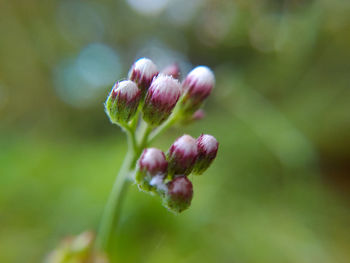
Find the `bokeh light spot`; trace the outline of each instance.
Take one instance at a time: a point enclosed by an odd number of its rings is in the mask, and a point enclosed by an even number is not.
[[[115,80],[119,78],[122,66],[121,65],[119,56],[116,51],[109,47],[103,44],[99,43],[95,43],[87,46],[82,50],[78,57],[77,62],[77,67],[80,75],[88,82],[95,86],[101,86],[108,85],[112,84]]]
[[[127,0],[127,2],[132,9],[141,14],[148,15],[156,15],[160,13],[165,9],[169,2],[169,0]]]
[[[99,40],[101,39],[105,32],[105,27],[101,17],[96,7],[97,6],[87,2],[76,1],[63,1],[59,6],[57,11],[56,22],[60,32],[65,38],[71,42],[89,42]]]

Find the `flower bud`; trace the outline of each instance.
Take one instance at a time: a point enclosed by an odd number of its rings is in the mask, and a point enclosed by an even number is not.
[[[168,190],[164,198],[164,205],[171,210],[178,213],[181,212],[186,209],[190,206],[193,195],[193,187],[191,181],[185,176],[178,176],[171,181],[167,184]]]
[[[192,120],[196,121],[199,120],[203,119],[205,117],[205,113],[204,110],[200,109],[196,111],[192,116]]]
[[[167,163],[165,155],[161,150],[154,148],[148,148],[143,151],[143,152],[139,160],[139,167],[141,171],[147,172],[151,175],[153,176],[157,174],[158,173],[165,173],[167,170],[168,163]]]
[[[205,116],[205,112],[201,109],[199,109],[191,115],[188,115],[186,114],[181,117],[184,117],[180,120],[182,125],[187,125],[200,120],[204,118]]]
[[[212,162],[216,157],[218,149],[218,143],[214,136],[203,134],[197,139],[198,152],[198,156],[192,172],[196,174],[201,174],[209,167]]]
[[[194,138],[188,135],[183,135],[176,140],[170,148],[168,154],[168,159],[169,163],[168,168],[168,172],[171,176],[175,174],[183,174],[187,175],[191,172],[195,163],[198,153],[196,141]]]
[[[183,82],[182,86],[184,94],[184,98],[182,102],[185,112],[189,112],[192,113],[198,109],[201,105],[204,100],[210,95],[211,91],[215,84],[215,78],[213,73],[208,67],[204,66],[199,66],[195,68],[188,74]]]
[[[141,58],[134,63],[129,72],[129,79],[137,83],[143,94],[145,94],[149,87],[153,79],[159,72],[156,66],[150,59],[146,58]]]
[[[165,154],[160,150],[155,148],[146,148],[143,152],[138,162],[138,170],[136,174],[135,180],[138,185],[139,189],[148,192],[154,192],[158,191],[158,185],[151,181],[156,177],[157,177],[156,183],[160,181],[159,177],[160,178],[164,178],[164,174],[166,173],[168,164],[166,160]]]
[[[162,70],[161,73],[167,75],[171,76],[176,79],[179,79],[180,73],[180,69],[178,65],[179,64],[174,63],[170,65],[169,65]]]
[[[135,83],[129,80],[124,80],[126,81],[117,82],[113,87],[105,103],[105,110],[110,119],[112,123],[119,123],[124,124],[128,122],[135,114],[138,107],[141,96],[141,92],[138,88]]]
[[[159,125],[168,118],[176,104],[181,94],[181,87],[179,82],[170,76],[160,74],[153,80],[151,85],[147,93],[144,104],[143,109],[143,117],[146,122],[152,125]]]

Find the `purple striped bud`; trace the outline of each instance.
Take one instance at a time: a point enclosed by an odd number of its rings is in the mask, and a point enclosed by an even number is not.
[[[155,148],[148,148],[143,151],[143,152],[139,160],[139,166],[141,171],[143,171],[147,172],[152,176],[153,176],[159,173],[164,173],[167,171],[168,163],[166,160],[165,154],[160,150]]]
[[[159,125],[168,118],[176,104],[181,94],[181,86],[179,82],[175,79],[170,76],[160,74],[153,80],[151,85],[147,93],[144,104],[143,109],[143,117],[146,122],[152,125]]]
[[[208,67],[204,66],[199,66],[195,68],[188,74],[183,82],[182,86],[184,94],[184,98],[182,102],[185,112],[193,112],[199,108],[204,100],[209,96],[215,84],[215,77],[212,71]]]
[[[126,124],[135,114],[138,107],[141,96],[141,92],[135,83],[129,80],[124,80],[126,81],[117,82],[113,87],[105,103],[105,110],[110,119],[111,123],[117,123]]]
[[[138,162],[138,170],[136,174],[135,180],[138,185],[139,189],[148,192],[152,192],[154,193],[158,191],[158,185],[159,181],[163,180],[168,167],[168,163],[166,159],[165,155],[161,150],[154,148],[146,148],[143,152]],[[157,180],[152,183],[152,180],[157,176]],[[154,182],[158,182],[157,184]]]
[[[194,167],[192,172],[199,175],[203,173],[210,165],[216,157],[218,149],[218,143],[214,136],[203,134],[197,139],[198,151],[198,156]]]
[[[164,198],[164,205],[171,210],[178,213],[181,212],[186,209],[190,206],[193,195],[193,187],[191,181],[185,176],[179,176],[170,181],[167,185],[168,189],[167,193]]]
[[[145,94],[149,87],[154,77],[158,75],[159,72],[156,65],[149,59],[147,58],[141,58],[134,63],[129,72],[129,79],[137,83],[143,94]]]
[[[188,135],[183,135],[176,140],[170,148],[168,154],[168,159],[169,163],[168,168],[168,172],[171,176],[175,174],[183,174],[188,175],[192,170],[194,165],[197,158],[198,153],[196,140],[192,137]]]
[[[181,118],[181,123],[184,125],[190,124],[196,121],[198,121],[204,118],[205,116],[205,112],[201,109],[198,110],[191,115],[184,115],[182,120]]]
[[[171,76],[176,79],[179,79],[180,73],[180,69],[178,65],[179,64],[174,63],[170,65],[169,65],[162,70],[161,73],[167,75]]]

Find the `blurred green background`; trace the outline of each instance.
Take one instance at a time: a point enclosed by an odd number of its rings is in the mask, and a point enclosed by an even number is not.
[[[132,61],[142,56],[151,57],[161,68],[174,61],[181,66],[183,76],[195,65],[206,64],[216,72],[217,84],[205,107],[207,117],[191,126],[171,130],[157,141],[156,146],[166,150],[175,138],[185,132],[197,137],[202,132],[215,135],[220,142],[219,154],[213,166],[201,177],[193,177],[194,199],[190,209],[177,217],[162,207],[159,199],[140,192],[133,185],[125,202],[120,226],[116,234],[114,259],[118,262],[174,262],[305,263],[350,262],[350,7],[347,0],[234,0],[230,1],[200,0],[0,0],[0,262],[39,263],[66,236],[97,228],[101,214],[126,149],[125,138],[118,128],[111,125],[104,113],[103,102],[114,81],[125,78]]]

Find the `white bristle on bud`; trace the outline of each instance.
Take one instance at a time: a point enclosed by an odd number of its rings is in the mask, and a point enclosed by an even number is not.
[[[164,175],[157,175],[155,176],[151,179],[150,184],[151,186],[156,187],[157,190],[159,191],[159,190],[164,192],[168,192],[166,191],[168,190],[166,184],[164,182]]]
[[[202,135],[200,141],[201,146],[204,151],[208,153],[210,153],[214,151],[217,151],[218,145],[218,143],[214,136],[208,135]]]
[[[150,59],[146,58],[141,58],[134,63],[130,70],[129,75],[129,79],[136,82],[139,86],[144,91],[148,89],[153,79],[159,72],[156,65]]]
[[[181,94],[181,86],[179,82],[177,80],[170,76],[162,74],[161,74],[155,78],[152,83],[150,89],[153,93],[153,97],[158,98],[165,104],[173,104],[177,101]]]
[[[197,155],[197,147],[196,140],[192,137],[190,135],[186,135],[186,134],[176,140],[173,145],[174,147],[174,151],[176,148],[176,151],[181,151],[184,156],[189,155]]]
[[[168,165],[164,154],[161,150],[154,148],[146,148],[143,152],[139,160],[139,165],[141,170],[145,170],[151,174],[154,175],[157,173],[162,173],[166,172],[167,166]]]
[[[153,61],[147,58],[142,58],[138,60],[137,60],[134,65],[134,69],[140,71],[141,75],[141,77],[144,76],[149,78],[151,77],[158,72],[157,66],[153,63]]]
[[[125,80],[118,83],[116,83],[114,88],[116,93],[116,91],[120,92],[121,95],[126,97],[128,100],[133,98],[133,97],[139,93],[139,90],[136,84],[132,81],[129,80]]]
[[[187,75],[186,79],[191,81],[189,82],[191,83],[195,83],[195,89],[200,88],[212,89],[214,87],[215,83],[215,78],[214,74],[211,69],[210,69],[206,66],[199,66],[195,68]]]

